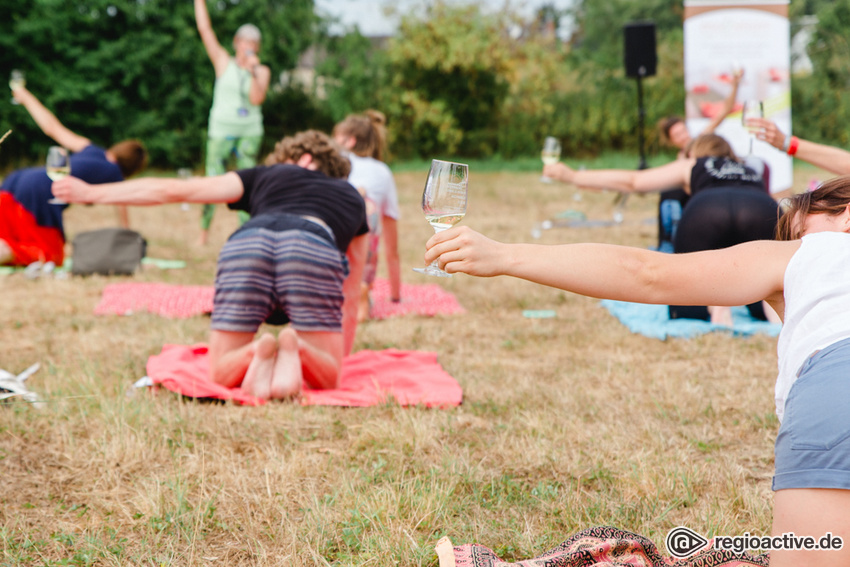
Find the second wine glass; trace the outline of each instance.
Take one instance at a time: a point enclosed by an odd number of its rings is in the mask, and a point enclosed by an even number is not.
[[[71,171],[70,155],[67,149],[59,146],[51,146],[48,151],[45,168],[47,176],[53,181],[57,181],[69,175]],[[66,202],[55,198],[53,198],[47,201],[51,204],[67,204]]]
[[[459,222],[465,215],[467,207],[468,183],[468,166],[464,164],[433,159],[422,197],[422,208],[426,219],[437,233],[447,229]],[[452,275],[439,268],[437,261],[424,268],[413,268],[417,272],[440,277],[448,277]]]

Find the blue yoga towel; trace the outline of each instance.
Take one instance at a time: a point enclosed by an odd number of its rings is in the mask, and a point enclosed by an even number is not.
[[[734,336],[749,336],[760,333],[770,336],[778,336],[782,324],[756,320],[750,316],[746,307],[732,307],[733,328],[695,319],[669,319],[668,306],[643,304],[608,300],[602,300],[601,305],[607,309],[623,324],[631,331],[652,338],[664,340],[669,337],[682,338],[690,338],[706,333],[718,331],[730,333]]]

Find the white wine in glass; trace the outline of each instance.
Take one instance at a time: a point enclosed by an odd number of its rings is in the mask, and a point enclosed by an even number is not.
[[[46,162],[46,175],[53,181],[57,181],[66,177],[71,173],[70,155],[67,149],[59,146],[51,146],[48,151]],[[60,199],[53,198],[47,202],[53,204],[68,204]]]
[[[760,129],[757,127],[752,127],[748,125],[748,120],[754,118],[763,118],[763,103],[759,100],[747,100],[743,102],[742,115],[742,124],[749,134],[749,151],[748,155],[752,155],[753,149],[753,140]]]
[[[541,153],[541,159],[544,165],[551,165],[556,164],[560,160],[562,148],[560,142],[554,137],[550,136],[545,138],[544,144]],[[551,183],[553,180],[543,175],[540,180],[545,183]]]
[[[432,160],[431,166],[423,193],[422,200],[422,208],[426,219],[437,232],[450,228],[461,220],[465,216],[467,205],[468,165],[438,160]],[[413,268],[417,272],[440,277],[452,277],[450,274],[439,268],[437,260],[425,268]]]
[[[14,91],[14,90],[25,87],[26,83],[24,73],[21,71],[16,69],[11,71],[10,76],[9,85],[10,89]],[[12,104],[18,105],[19,103],[13,96],[12,100]]]

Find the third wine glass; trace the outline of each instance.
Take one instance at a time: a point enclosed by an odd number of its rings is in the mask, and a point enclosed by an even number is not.
[[[541,153],[541,159],[544,165],[552,165],[558,163],[562,150],[561,145],[557,138],[550,136],[545,138],[544,144]],[[543,175],[540,180],[545,183],[551,183],[552,179]]]
[[[752,127],[747,124],[748,120],[754,118],[763,118],[763,103],[759,100],[747,100],[743,103],[742,114],[742,123],[749,135],[749,151],[748,155],[752,155],[753,149],[753,141],[759,129],[758,127]]]

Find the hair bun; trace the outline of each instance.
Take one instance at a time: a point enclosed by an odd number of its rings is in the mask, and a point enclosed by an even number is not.
[[[386,124],[386,119],[385,114],[377,110],[371,109],[367,109],[364,113],[370,120],[374,124],[380,125],[382,126]]]

